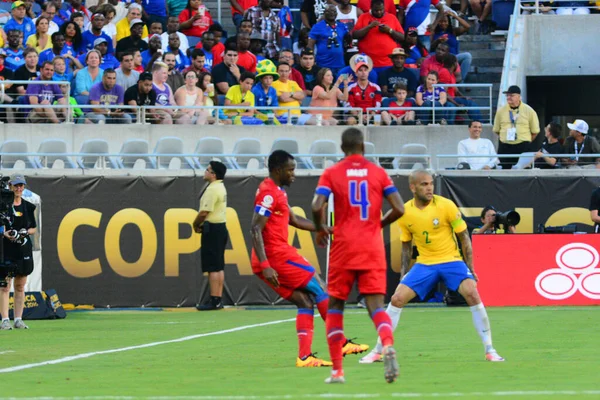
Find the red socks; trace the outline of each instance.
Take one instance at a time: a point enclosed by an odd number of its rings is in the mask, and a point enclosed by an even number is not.
[[[317,308],[321,317],[322,318],[325,323],[328,312],[329,304],[329,299],[327,296],[326,298],[317,303]]]
[[[383,308],[377,308],[373,313],[371,317],[374,323],[383,346],[388,346],[393,345],[394,341],[392,325],[390,318]]]
[[[314,311],[311,309],[298,309],[298,312],[296,320],[296,326],[298,338],[299,346],[299,358],[304,358],[312,353],[312,344],[314,329]]]
[[[343,358],[342,353],[342,349],[346,339],[343,330],[343,311],[331,309],[327,313],[326,325],[327,339],[331,360],[333,364],[333,370],[342,371],[342,362]]]

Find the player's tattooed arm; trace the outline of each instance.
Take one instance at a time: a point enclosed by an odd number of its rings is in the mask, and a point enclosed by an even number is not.
[[[478,280],[477,276],[474,270],[473,259],[473,253],[472,244],[467,228],[461,232],[456,234],[461,242],[461,247],[464,260],[467,266],[473,275],[476,281]]]
[[[254,212],[251,227],[251,232],[253,243],[253,247],[259,260],[262,271],[263,277],[269,281],[274,287],[278,287],[279,283],[277,277],[277,273],[270,265],[267,258],[265,250],[262,232],[269,218]]]
[[[381,221],[381,227],[383,228],[389,225],[394,222],[401,217],[404,213],[404,206],[403,201],[399,193],[396,191],[389,194],[386,198],[392,207],[384,216]]]
[[[316,231],[314,222],[308,219],[300,216],[294,213],[291,207],[290,208],[288,204],[289,210],[289,224],[294,227],[299,229],[313,232]]]
[[[406,242],[402,242],[402,246],[401,267],[401,277],[404,277],[407,273],[409,269],[412,256],[412,241],[408,241]]]

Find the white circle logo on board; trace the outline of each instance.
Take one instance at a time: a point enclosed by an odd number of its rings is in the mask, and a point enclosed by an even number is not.
[[[560,248],[556,254],[555,260],[558,268],[554,268],[544,271],[538,275],[535,281],[535,287],[539,294],[548,299],[555,300],[563,300],[568,298],[578,292],[591,299],[600,299],[600,269],[596,269],[600,261],[600,257],[598,251],[593,247],[584,243],[571,243]]]

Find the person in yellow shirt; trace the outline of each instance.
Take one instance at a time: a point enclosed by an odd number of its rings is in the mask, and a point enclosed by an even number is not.
[[[280,61],[277,71],[279,75],[279,79],[272,83],[272,87],[276,90],[280,107],[284,107],[297,108],[291,110],[291,115],[296,116],[300,116],[301,114],[300,108],[302,100],[304,99],[305,95],[303,91],[295,81],[289,79],[291,74],[291,65]],[[286,110],[277,110],[276,115],[280,116],[287,115],[288,111]]]
[[[131,35],[130,28],[130,22],[135,19],[142,19],[142,9],[140,5],[136,4],[130,4],[127,16],[119,21],[116,25],[117,34],[116,35],[116,40],[117,42],[122,39]],[[148,30],[146,25],[144,24],[141,38],[145,40],[148,36]]]
[[[240,75],[239,83],[241,84],[232,86],[227,92],[224,105],[227,106],[233,106],[238,105],[245,106],[245,108],[235,109],[227,109],[224,111],[227,116],[253,116],[255,113],[254,107],[255,103],[255,97],[251,90],[254,83],[254,74],[246,71]]]
[[[535,140],[540,131],[540,126],[537,114],[533,108],[521,101],[521,90],[518,86],[514,85],[509,87],[507,91],[503,92],[506,96],[506,104],[502,107],[498,109],[494,120],[493,131],[499,136],[498,155],[509,154],[521,154],[525,152],[537,151],[539,147],[532,149],[531,145]],[[511,169],[518,161],[518,157],[500,158],[500,162],[503,169]]]
[[[418,294],[422,300],[441,279],[450,290],[457,291],[464,297],[472,312],[474,325],[484,344],[486,361],[505,361],[493,348],[490,324],[485,308],[481,300],[476,286],[477,276],[473,268],[472,247],[466,224],[456,205],[450,200],[434,194],[433,176],[425,170],[414,170],[409,177],[409,184],[414,198],[405,203],[405,213],[398,221],[401,230],[402,252],[402,278],[386,311],[390,317],[394,330],[397,326],[403,307]],[[373,351],[359,361],[366,364],[381,360],[382,345],[379,341]],[[408,273],[408,267],[411,259],[413,243],[419,253],[416,263]],[[455,234],[459,237],[465,262],[461,256]]]

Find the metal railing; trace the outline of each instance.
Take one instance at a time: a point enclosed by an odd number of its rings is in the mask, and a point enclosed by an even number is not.
[[[495,155],[485,154],[486,155],[478,154],[461,154],[463,155],[455,154],[438,154],[435,156],[436,160],[436,168],[440,170],[440,162],[446,159],[457,159],[457,165],[458,163],[458,159],[463,158],[501,159],[510,158],[518,158],[521,163],[517,169],[524,169],[535,165],[535,152],[527,152],[529,153],[515,154],[499,154]],[[595,158],[600,160],[600,153],[584,154],[574,154],[570,153],[552,154],[544,153],[544,157],[548,157],[560,159],[568,159],[576,161],[579,161],[580,158],[591,159]],[[594,162],[587,161],[586,163],[589,165],[597,164]]]
[[[433,88],[440,87],[445,88],[449,87],[466,88],[488,88],[488,96],[484,97],[488,100],[488,106],[456,106],[454,105],[450,108],[454,111],[472,111],[476,110],[481,111],[487,111],[488,117],[486,121],[483,117],[481,123],[492,124],[492,106],[493,84],[435,84]],[[448,112],[450,107],[441,108],[433,102],[431,107],[424,107],[420,106],[410,107],[401,107],[387,108],[381,107],[367,108],[366,112],[372,116],[380,112],[394,110],[414,111],[418,113],[421,111],[432,111],[432,120],[435,124],[436,109],[438,113],[443,112]],[[379,118],[369,118],[369,125],[381,125]]]
[[[501,80],[500,85],[500,92],[497,107],[500,108],[507,102],[502,94],[502,93],[508,89],[509,85],[508,78],[509,80],[509,72],[513,69],[512,64],[512,58],[514,50],[513,48],[514,44],[514,40],[516,33],[516,27],[521,16],[519,8],[520,4],[520,0],[516,0],[512,14],[510,18],[510,22],[506,45],[505,55],[503,63]]]
[[[580,8],[584,8],[589,10],[596,9],[600,9],[600,7],[596,5],[588,0],[573,0],[568,3],[577,2],[581,3],[581,6],[576,7],[570,6],[564,6],[556,5],[552,2],[546,2],[550,5],[539,4],[545,2],[537,0],[534,1],[524,1],[522,2],[518,1],[515,3],[519,4],[520,11],[525,11],[532,12],[539,15],[541,11],[542,6],[543,7],[548,10],[558,10],[562,8],[565,9]],[[529,4],[534,4],[530,7]]]
[[[110,165],[112,169],[118,169],[129,170],[134,168],[123,167],[122,159],[128,159],[130,164],[134,164],[138,160],[151,160],[150,165],[144,169],[159,170],[166,170],[173,159],[179,159],[183,167],[185,162],[186,168],[179,168],[184,169],[202,170],[206,168],[208,161],[217,159],[222,161],[230,168],[234,170],[253,169],[248,167],[252,158],[258,162],[259,170],[265,169],[269,155],[265,153],[255,154],[221,153],[223,154],[207,153],[95,153],[76,152],[54,153],[24,152],[0,152],[0,168],[5,168],[1,160],[5,157],[10,157],[10,161],[13,165],[21,160],[26,166],[28,161],[33,167],[30,169],[42,169],[53,167],[48,164],[48,159],[53,158],[61,160],[75,158],[76,169],[105,169]],[[326,167],[328,161],[337,162],[345,156],[339,153],[301,153],[294,155],[298,162],[298,168],[308,170],[318,170]],[[396,160],[397,164],[406,163],[421,163],[426,168],[431,168],[431,154],[365,154],[366,158],[378,164],[381,159]],[[93,163],[94,168],[85,167],[84,164]],[[162,160],[168,158],[168,162]]]

